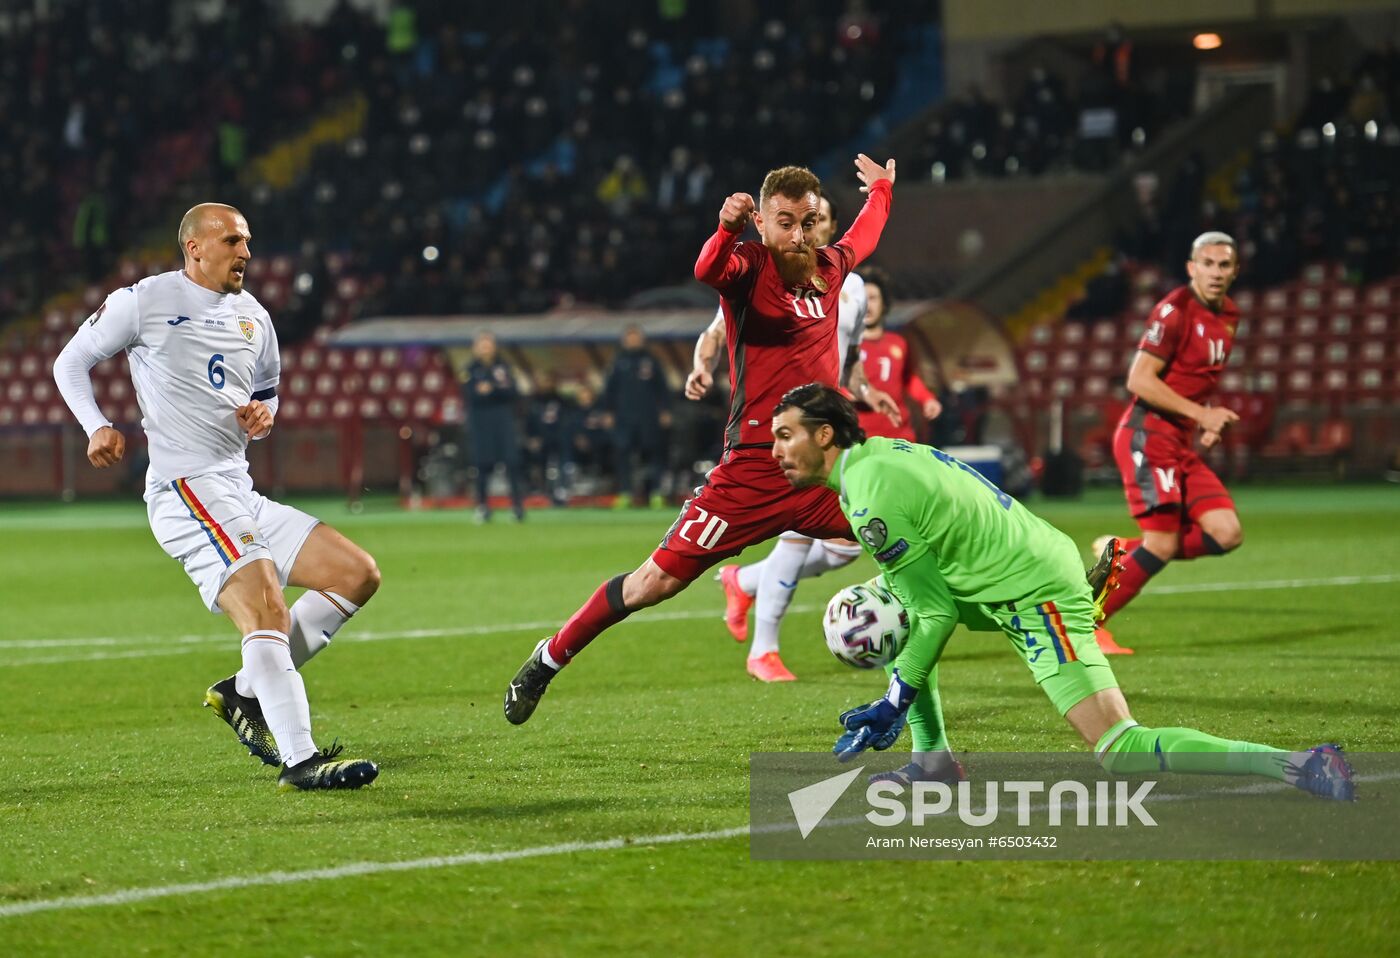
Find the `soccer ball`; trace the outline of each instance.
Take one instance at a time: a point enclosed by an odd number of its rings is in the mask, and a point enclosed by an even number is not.
[[[892,593],[876,584],[879,580],[868,583],[848,586],[832,597],[827,606],[823,620],[826,643],[837,659],[853,667],[867,669],[885,666],[894,660],[902,649],[909,635],[909,614]]]

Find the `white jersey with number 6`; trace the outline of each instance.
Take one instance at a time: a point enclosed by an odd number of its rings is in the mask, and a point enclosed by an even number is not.
[[[109,424],[95,401],[88,371],[98,362],[125,349],[147,436],[152,476],[163,481],[224,471],[247,471],[247,437],[236,421],[236,410],[254,398],[271,399],[280,376],[280,354],[270,315],[249,292],[219,293],[196,284],[181,270],[148,277],[132,286],[114,291],[71,339],[54,363],[54,375],[62,396],[89,436]]]

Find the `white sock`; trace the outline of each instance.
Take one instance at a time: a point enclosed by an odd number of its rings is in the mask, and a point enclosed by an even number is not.
[[[767,561],[767,556],[765,559],[740,567],[737,578],[738,584],[742,591],[751,596],[756,595],[760,584],[764,566]],[[782,544],[781,539],[774,549],[780,548]]]
[[[304,682],[292,663],[287,634],[274,630],[256,630],[242,638],[243,669],[239,673],[240,683],[245,678],[258,700],[265,718],[277,744],[283,764],[291,766],[313,755],[317,750],[311,735],[311,723]]]
[[[844,567],[860,556],[862,549],[857,545],[847,545],[816,540],[811,545],[800,573],[802,579],[819,576],[825,572]]]
[[[335,592],[308,590],[290,608],[291,623],[288,635],[291,656],[295,667],[299,670],[313,657],[327,646],[336,632],[360,608]]]
[[[753,659],[778,650],[780,624],[791,602],[810,548],[801,541],[780,539],[769,555],[761,563],[761,578],[758,585],[754,609],[754,627],[750,640],[749,658]]]

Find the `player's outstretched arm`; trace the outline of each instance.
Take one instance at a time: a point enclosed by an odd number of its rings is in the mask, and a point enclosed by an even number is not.
[[[862,262],[874,252],[888,217],[891,203],[892,188],[895,178],[895,162],[892,158],[882,167],[864,154],[859,154],[855,161],[858,177],[862,183],[861,191],[868,194],[866,202],[851,225],[837,245],[846,247],[852,252],[851,268]]]
[[[1188,418],[1198,423],[1205,432],[1219,435],[1230,425],[1240,419],[1237,413],[1223,407],[1206,407],[1182,396],[1160,378],[1162,372],[1166,365],[1166,361],[1145,351],[1139,350],[1129,371],[1126,383],[1128,390],[1155,408]]]
[[[896,427],[902,423],[902,411],[899,406],[889,394],[871,384],[862,364],[857,361],[852,367],[848,381],[849,388],[858,399],[863,401],[876,411],[885,414]]]
[[[756,207],[752,196],[746,193],[734,193],[726,199],[720,210],[718,228],[705,244],[695,265],[694,274],[698,281],[719,289],[725,288],[744,273],[748,267],[747,261],[732,254],[735,244],[752,217]]]
[[[727,334],[722,308],[708,327],[697,338],[693,355],[693,368],[686,380],[684,392],[687,399],[699,400],[705,396],[713,384],[713,373],[718,363],[718,358],[727,341]]]

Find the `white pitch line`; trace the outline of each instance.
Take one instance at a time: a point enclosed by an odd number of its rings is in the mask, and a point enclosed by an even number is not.
[[[226,635],[183,635],[172,637],[111,636],[45,640],[40,639],[0,640],[0,649],[43,649],[126,646],[136,648],[119,652],[100,651],[87,654],[60,654],[12,661],[0,658],[0,668],[176,655],[200,651],[203,646],[226,645],[232,640]],[[1304,579],[1282,579],[1245,582],[1210,582],[1156,586],[1143,591],[1143,596],[1252,591],[1400,583],[1400,573]],[[560,619],[527,622],[491,624],[453,628],[351,633],[339,638],[337,642],[364,642],[485,635],[554,629]],[[660,611],[646,610],[624,620],[620,625],[665,621],[691,621],[720,616],[713,610],[688,610]],[[795,613],[815,611],[818,606],[798,604],[789,609]]]
[[[35,900],[0,905],[0,919],[48,911],[70,910],[126,904],[182,895],[372,875],[479,864],[492,864],[522,859],[660,845],[724,840],[759,833],[774,833],[797,830],[795,823],[782,822],[690,833],[674,833],[637,837],[621,837],[591,842],[567,843],[493,852],[471,852],[401,861],[358,862],[325,868],[229,877],[212,881],[126,889],[106,894]],[[1214,795],[1240,795],[1287,791],[1292,787],[1273,780],[1222,790]],[[1186,793],[1163,795],[1152,800],[1154,804],[1214,797]],[[818,827],[836,828],[860,824],[864,817],[823,820]],[[1355,777],[1358,782],[1394,781],[1400,773],[1385,773]],[[1031,804],[1031,810],[1045,811],[1047,803]],[[1098,808],[1096,799],[1089,806]]]
[[[504,862],[522,859],[579,853],[616,850],[640,846],[721,840],[749,834],[749,826],[695,833],[676,833],[630,838],[615,838],[592,842],[577,842],[493,852],[472,852],[402,861],[359,862],[339,866],[301,871],[280,871],[257,875],[235,876],[211,881],[128,889],[107,894],[20,902],[0,906],[0,918],[57,910],[66,910],[126,904],[174,896],[271,885],[279,885],[387,873]]]

